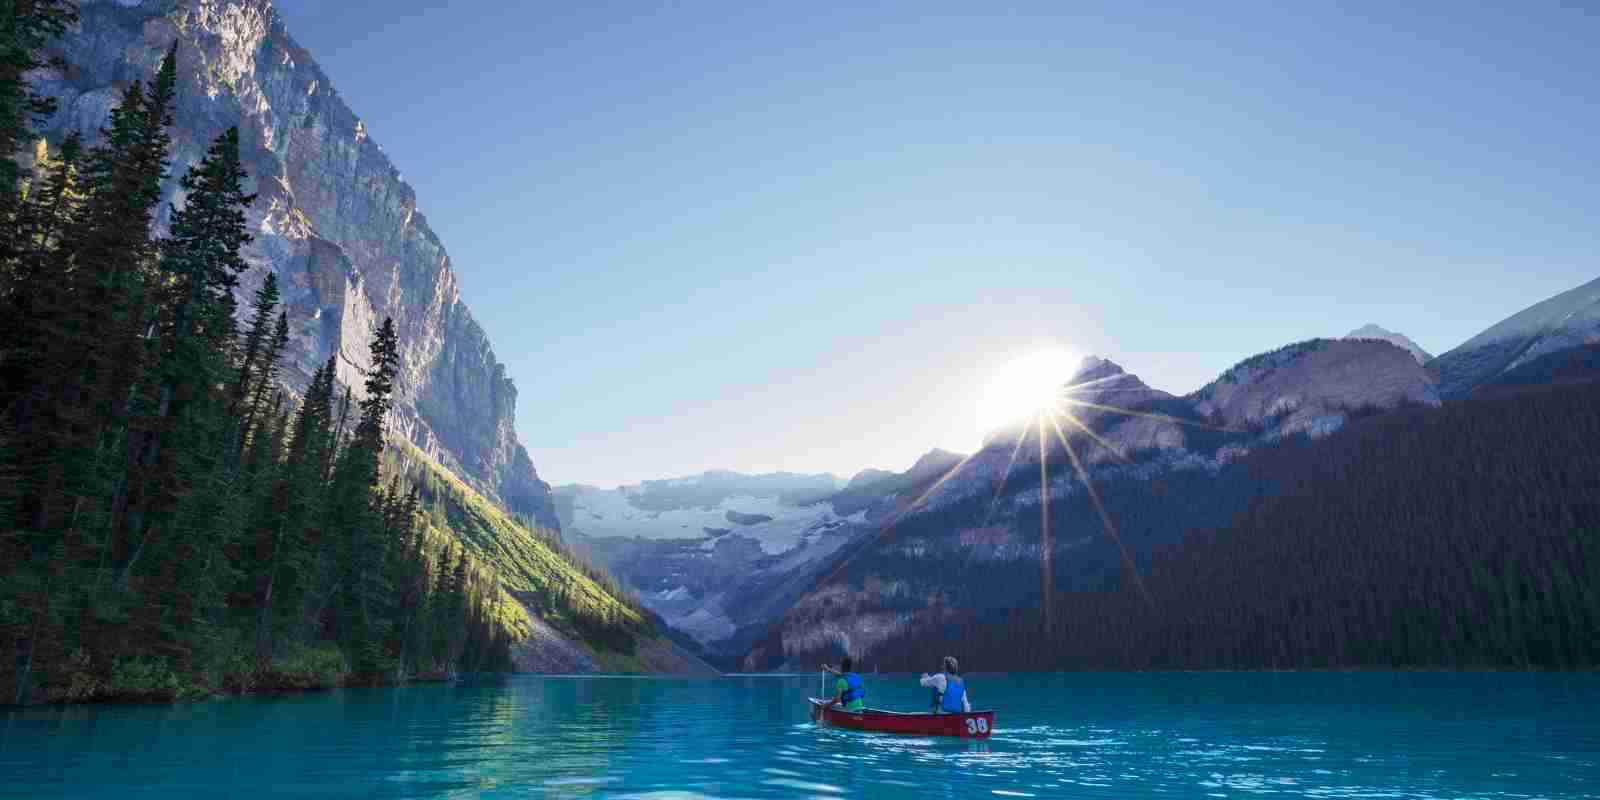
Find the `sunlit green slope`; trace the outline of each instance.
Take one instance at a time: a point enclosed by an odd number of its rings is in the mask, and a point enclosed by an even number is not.
[[[581,560],[565,547],[555,532],[531,527],[509,516],[409,443],[396,442],[386,450],[385,473],[418,488],[428,535],[438,548],[460,545],[507,597],[517,602],[499,604],[502,623],[519,639],[526,639],[535,626],[533,617],[592,648],[601,667],[627,668],[629,660],[616,657],[632,655],[641,639],[655,639],[655,625],[632,598],[605,573]]]

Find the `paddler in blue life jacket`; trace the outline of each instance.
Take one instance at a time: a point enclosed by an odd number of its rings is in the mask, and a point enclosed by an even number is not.
[[[847,656],[842,658],[840,666],[837,670],[828,665],[823,665],[822,670],[840,676],[836,684],[836,695],[825,703],[828,708],[836,704],[843,704],[846,711],[859,711],[865,708],[864,700],[866,691],[860,675],[853,671],[853,663],[851,658]]]
[[[952,656],[945,656],[942,661],[942,671],[932,675],[924,673],[919,681],[922,686],[933,690],[931,705],[934,713],[970,713],[972,708],[964,679],[960,674],[958,661]]]

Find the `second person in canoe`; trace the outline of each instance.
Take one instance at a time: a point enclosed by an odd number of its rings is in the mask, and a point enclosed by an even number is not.
[[[957,659],[952,656],[947,656],[942,659],[941,672],[931,675],[924,673],[920,680],[920,685],[933,690],[932,701],[932,710],[936,713],[970,713],[972,708],[964,679],[960,673]]]

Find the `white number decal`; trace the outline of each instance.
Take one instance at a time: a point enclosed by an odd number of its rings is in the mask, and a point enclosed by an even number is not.
[[[969,735],[977,735],[981,733],[985,734],[989,732],[989,725],[986,718],[967,718],[966,725]]]
[[[977,718],[979,733],[989,733],[989,725],[986,718]]]
[[[978,719],[970,718],[965,721],[969,735],[975,735],[978,731]]]

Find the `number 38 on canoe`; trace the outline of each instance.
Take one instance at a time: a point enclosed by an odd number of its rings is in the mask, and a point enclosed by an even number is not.
[[[905,713],[874,709],[850,711],[837,707],[830,707],[822,700],[810,698],[810,717],[818,723],[840,728],[873,732],[893,733],[926,736],[945,736],[980,739],[988,739],[993,729],[994,711],[976,711],[964,713]]]

